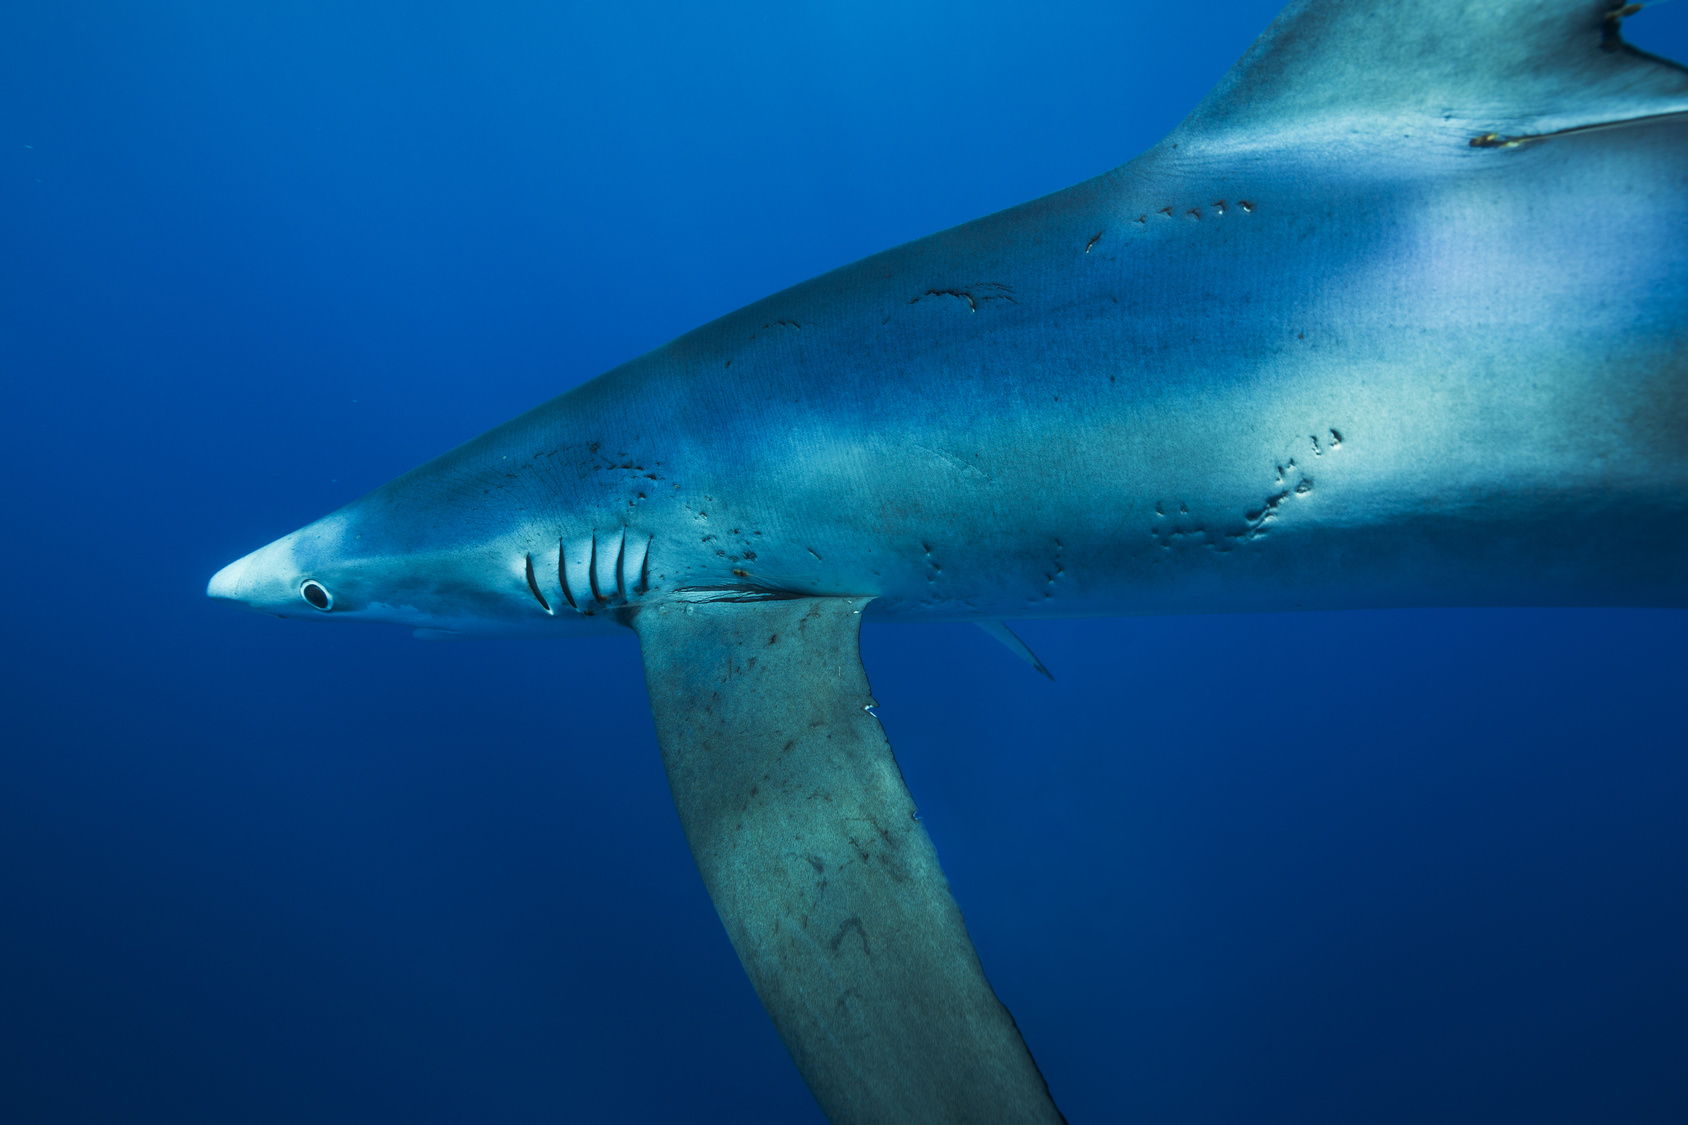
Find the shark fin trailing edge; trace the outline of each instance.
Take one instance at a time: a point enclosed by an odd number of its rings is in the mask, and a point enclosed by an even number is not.
[[[870,599],[806,598],[766,602],[714,602],[645,607],[635,616],[658,739],[677,810],[703,879],[744,968],[815,1098],[835,1125],[904,1122],[1007,1123],[1063,1121],[1011,1016],[991,989],[879,722],[859,656],[860,610]]]

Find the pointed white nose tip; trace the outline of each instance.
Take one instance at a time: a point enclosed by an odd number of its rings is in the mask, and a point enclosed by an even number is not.
[[[248,560],[243,558],[224,567],[214,574],[208,584],[206,592],[208,597],[237,601],[242,600],[240,589],[242,572],[246,571]]]

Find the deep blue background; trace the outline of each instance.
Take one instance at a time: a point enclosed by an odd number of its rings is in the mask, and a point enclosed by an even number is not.
[[[10,0],[0,9],[0,589],[0,1117],[9,1122],[819,1121],[819,1116],[742,975],[693,869],[661,776],[634,640],[417,644],[404,631],[281,622],[212,606],[202,589],[213,569],[513,414],[713,316],[858,256],[1059,188],[1125,161],[1172,127],[1273,16],[1275,0],[1128,3],[476,4],[333,2],[103,4]],[[971,626],[869,627],[863,645],[882,714],[990,971],[1073,1122],[1688,1120],[1688,757],[1684,613],[1498,610],[1028,623],[1022,632],[1060,678],[1049,685]],[[1688,58],[1688,2],[1632,19],[1631,38]]]

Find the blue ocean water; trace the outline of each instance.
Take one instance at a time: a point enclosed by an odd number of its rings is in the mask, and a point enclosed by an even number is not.
[[[718,314],[853,258],[1059,188],[1127,160],[1172,127],[1271,19],[1274,0],[1014,4],[339,3],[138,5],[10,0],[0,12],[0,478],[5,484],[0,720],[0,1118],[8,1122],[820,1121],[738,966],[693,868],[664,784],[633,640],[419,644],[404,632],[242,616],[203,598],[212,570],[486,428]],[[1058,677],[1051,685],[970,626],[870,626],[863,646],[882,716],[990,973],[1072,1122],[1677,1121],[1688,1112],[1688,749],[1681,611],[1453,611],[1036,622],[1020,630]],[[1633,42],[1688,60],[1688,2],[1629,20]]]

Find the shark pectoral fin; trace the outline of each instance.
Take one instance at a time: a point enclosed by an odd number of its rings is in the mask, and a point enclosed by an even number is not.
[[[976,623],[982,630],[999,641],[1021,659],[1052,681],[1055,677],[1022,639],[1012,632],[1004,622],[995,620],[981,620]]]
[[[1056,1122],[1062,1119],[1014,1022],[987,982],[959,911],[879,722],[858,653],[860,611],[871,599],[807,598],[777,601],[692,603],[643,608],[635,617],[660,747],[678,812],[700,871],[745,970],[820,1106],[833,1123],[966,1122]]]

